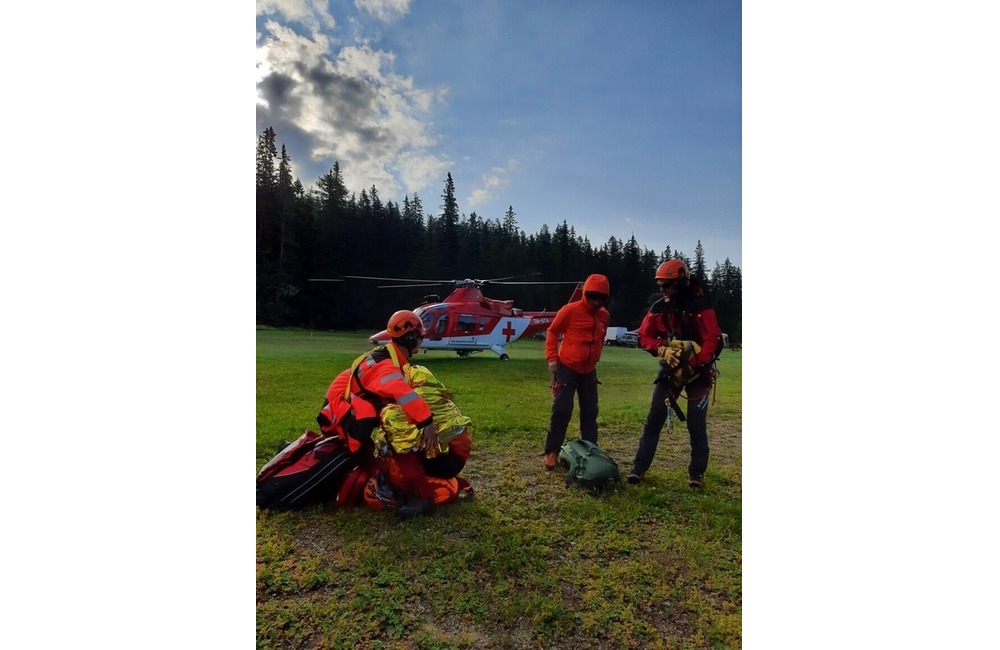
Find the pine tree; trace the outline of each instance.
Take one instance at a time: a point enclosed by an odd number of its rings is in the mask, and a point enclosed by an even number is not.
[[[448,275],[455,276],[459,270],[457,267],[459,246],[458,241],[458,231],[459,211],[457,202],[455,198],[455,189],[453,180],[449,171],[445,184],[445,189],[442,195],[443,202],[441,206],[442,212],[440,217],[441,223],[441,243],[438,251],[443,257],[441,261]]]
[[[333,166],[329,172],[318,179],[316,183],[320,193],[321,199],[328,212],[338,211],[343,210],[346,206],[348,191],[345,185],[339,166],[339,162],[335,162]]]
[[[322,176],[316,182],[317,210],[317,233],[313,248],[317,257],[313,266],[315,274],[319,277],[331,277],[348,272],[345,267],[341,267],[348,252],[346,239],[348,203],[348,192],[339,165],[336,161],[330,171]]]
[[[369,194],[371,202],[371,217],[375,219],[380,219],[384,218],[386,209],[382,202],[375,185],[372,185]]]
[[[694,278],[701,282],[704,287],[706,284],[707,278],[705,265],[704,250],[700,240],[698,239],[695,252],[694,268],[690,269]]]
[[[513,210],[512,205],[509,205],[508,209],[505,214],[502,227],[503,232],[509,237],[511,241],[516,237],[519,229],[516,218],[516,214]]]
[[[258,138],[257,146],[256,179],[256,188],[261,189],[271,189],[275,187],[277,178],[274,163],[277,153],[275,142],[276,136],[273,128],[267,127]]]
[[[554,270],[557,278],[561,280],[568,276],[570,264],[571,247],[569,233],[569,227],[567,221],[564,219],[561,224],[557,224],[554,234]]]
[[[274,311],[271,306],[277,274],[276,265],[280,243],[280,207],[276,191],[277,175],[275,167],[275,160],[277,153],[275,142],[276,135],[272,127],[267,127],[257,139],[256,154],[256,249],[257,270],[256,307],[258,321],[267,323],[272,321]]]
[[[286,146],[282,143],[277,179],[277,193],[280,215],[279,233],[278,238],[277,269],[278,273],[287,273],[289,269],[289,256],[295,256],[295,239],[293,232],[294,224],[288,224],[294,213],[294,191],[291,170],[291,160],[286,151]],[[287,277],[282,280],[288,281]]]

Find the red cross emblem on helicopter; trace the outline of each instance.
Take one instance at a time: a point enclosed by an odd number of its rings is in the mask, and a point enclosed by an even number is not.
[[[511,321],[507,321],[507,325],[501,332],[505,335],[507,344],[510,343],[512,336],[517,332],[512,326]]]

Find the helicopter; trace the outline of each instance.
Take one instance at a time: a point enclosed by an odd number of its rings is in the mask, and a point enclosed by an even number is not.
[[[452,350],[462,357],[485,350],[493,351],[503,361],[510,359],[504,347],[517,340],[546,330],[556,315],[556,311],[526,311],[513,306],[513,300],[499,300],[486,297],[481,289],[488,284],[510,285],[525,284],[572,284],[577,285],[568,303],[582,298],[583,281],[549,282],[525,282],[507,281],[521,276],[489,279],[431,280],[346,275],[341,278],[398,282],[403,284],[379,285],[379,289],[436,286],[454,286],[453,290],[443,301],[437,294],[425,296],[422,304],[412,310],[422,319],[425,331],[421,350]],[[387,331],[383,330],[368,338],[373,345],[384,345],[390,340]]]

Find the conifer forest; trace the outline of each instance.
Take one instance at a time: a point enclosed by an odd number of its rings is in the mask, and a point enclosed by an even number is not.
[[[662,251],[649,250],[632,236],[627,240],[614,237],[599,245],[574,232],[571,215],[550,227],[546,224],[530,235],[519,229],[513,205],[501,217],[460,213],[451,173],[442,182],[442,192],[428,207],[417,193],[403,197],[402,204],[382,199],[376,187],[346,188],[338,162],[308,188],[291,173],[291,157],[284,144],[278,146],[274,129],[266,128],[256,139],[256,317],[258,325],[333,330],[382,329],[393,311],[418,307],[428,295],[447,296],[450,286],[376,288],[387,283],[364,280],[318,282],[313,279],[341,279],[344,275],[445,280],[506,278],[542,282],[582,281],[592,272],[609,277],[611,325],[635,329],[658,294],[653,278],[658,265],[667,258],[681,258],[702,286],[732,347],[740,346],[742,325],[742,275],[728,258],[708,269],[700,240],[691,255],[668,246]],[[556,310],[570,299],[574,287],[569,284],[485,285],[482,290],[490,298],[514,300],[514,306],[527,310]]]

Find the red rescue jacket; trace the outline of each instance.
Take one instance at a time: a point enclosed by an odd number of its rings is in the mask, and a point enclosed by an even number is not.
[[[372,420],[372,428],[377,425],[379,413],[383,407],[392,402],[398,404],[419,429],[432,422],[433,416],[426,402],[407,384],[401,369],[408,361],[406,349],[390,341],[387,345],[377,347],[356,360],[352,367],[340,373],[327,390],[325,402],[317,418],[320,427],[325,435],[339,436],[347,441],[352,452],[358,451],[362,445],[342,425],[349,412],[353,417],[353,421]],[[350,396],[344,398],[350,381]]]
[[[557,361],[577,372],[583,374],[593,371],[601,357],[610,316],[609,311],[602,305],[595,309],[585,297],[580,300],[566,304],[557,313],[547,331],[545,345],[547,361]],[[583,290],[585,294],[592,291],[610,295],[609,282],[606,276],[592,273],[585,282]],[[558,338],[562,335],[561,344]]]
[[[700,288],[693,288],[688,295],[667,303],[658,300],[644,318],[638,332],[640,346],[655,356],[659,346],[665,345],[674,339],[696,341],[702,349],[691,361],[691,367],[696,368],[709,363],[716,355],[720,342],[721,332],[714,310],[710,308]]]

